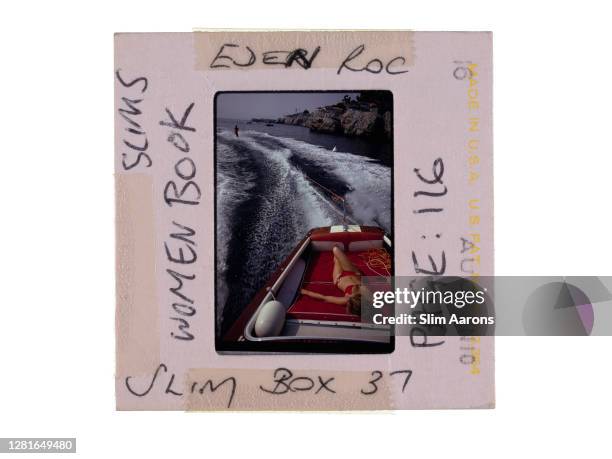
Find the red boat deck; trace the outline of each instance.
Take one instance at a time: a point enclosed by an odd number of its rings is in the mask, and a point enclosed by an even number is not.
[[[361,322],[359,316],[347,313],[346,306],[320,301],[300,294],[295,302],[287,311],[287,318],[299,319],[333,321]],[[331,250],[321,252],[313,252],[301,287],[325,295],[342,297],[343,293],[332,283],[333,257]],[[345,252],[353,264],[366,276],[374,276],[383,274],[372,270],[366,263],[368,251],[357,251],[355,252]]]

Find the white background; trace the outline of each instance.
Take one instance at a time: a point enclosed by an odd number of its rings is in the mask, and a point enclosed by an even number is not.
[[[612,70],[610,14],[602,2],[469,1],[375,2],[306,1],[301,2],[169,1],[161,2],[4,2],[0,16],[0,149],[0,271],[0,436],[77,436],[79,454],[88,457],[275,457],[350,456],[456,457],[609,456],[610,436],[612,338],[497,338],[497,409],[480,411],[438,411],[361,414],[198,413],[114,412],[114,200],[113,177],[113,33],[119,31],[190,31],[192,27],[245,28],[383,28],[429,30],[490,30],[494,31],[496,274],[610,275],[612,254],[610,193],[612,117]]]

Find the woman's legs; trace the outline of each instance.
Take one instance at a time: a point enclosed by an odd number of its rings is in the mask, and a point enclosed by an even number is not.
[[[352,263],[343,251],[337,246],[335,246],[332,251],[334,256],[334,274],[336,267],[336,262],[338,262],[342,271],[348,271],[359,272],[358,270]]]

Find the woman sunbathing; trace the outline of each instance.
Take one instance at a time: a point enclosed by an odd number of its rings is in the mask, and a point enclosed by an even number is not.
[[[361,273],[352,263],[343,251],[339,247],[335,246],[332,251],[334,258],[334,264],[332,274],[332,279],[336,287],[345,294],[342,297],[336,296],[323,295],[306,289],[301,289],[301,293],[312,298],[340,305],[347,305],[347,311],[351,314],[360,315],[361,309],[362,294],[366,288],[361,285]]]

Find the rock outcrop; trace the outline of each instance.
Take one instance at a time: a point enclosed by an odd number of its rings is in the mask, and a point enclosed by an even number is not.
[[[278,123],[287,124],[293,125],[304,126],[310,115],[310,114],[307,110],[303,112],[291,115],[287,115],[277,120]]]
[[[320,107],[312,112],[306,111],[281,117],[276,122],[282,124],[288,124],[308,127],[311,131],[359,137],[377,138],[378,137],[391,138],[392,132],[392,119],[390,98],[386,95],[378,97],[361,95],[357,100],[346,99],[334,105]]]
[[[312,131],[330,133],[341,133],[341,128],[340,117],[342,113],[341,108],[333,106],[323,107],[313,112],[303,125],[307,127]]]
[[[377,110],[367,111],[360,111],[352,109],[348,109],[341,115],[340,119],[343,131],[346,135],[355,136],[375,136],[381,129],[383,122]]]

